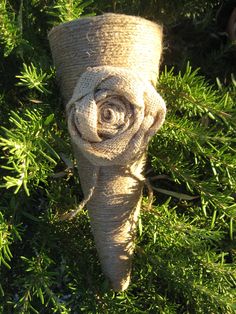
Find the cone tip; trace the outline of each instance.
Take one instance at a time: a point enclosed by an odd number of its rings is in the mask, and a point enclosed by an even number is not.
[[[111,283],[112,289],[116,292],[121,292],[125,291],[128,287],[130,283],[130,274],[127,278],[123,279],[120,281],[112,281]]]

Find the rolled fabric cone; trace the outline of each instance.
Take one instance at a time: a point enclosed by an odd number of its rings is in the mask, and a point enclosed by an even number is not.
[[[151,137],[161,126],[165,118],[165,103],[153,86],[157,82],[162,45],[162,28],[158,25],[143,18],[110,13],[99,16],[80,19],[60,25],[52,29],[49,35],[50,44],[59,84],[66,107],[69,132],[71,136],[74,151],[78,164],[79,175],[85,199],[83,203],[87,206],[97,250],[102,265],[103,271],[110,281],[115,291],[123,291],[128,287],[130,280],[131,266],[137,221],[139,213],[144,178],[142,172],[145,164],[147,144]]]

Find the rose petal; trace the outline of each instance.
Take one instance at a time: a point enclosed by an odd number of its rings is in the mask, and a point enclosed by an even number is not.
[[[98,136],[97,129],[97,105],[92,96],[92,95],[89,94],[82,99],[78,102],[75,103],[75,124],[83,139],[88,141],[91,142],[100,142],[102,139]]]

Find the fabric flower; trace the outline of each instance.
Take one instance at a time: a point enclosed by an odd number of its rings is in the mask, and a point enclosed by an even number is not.
[[[72,98],[67,105],[68,123],[68,127],[73,143],[84,155],[92,164],[100,166],[117,165],[127,165],[138,159],[145,151],[150,137],[154,135],[163,123],[165,118],[166,108],[164,101],[150,82],[134,70],[125,68],[106,66],[101,66],[87,69],[79,79],[75,87]]]

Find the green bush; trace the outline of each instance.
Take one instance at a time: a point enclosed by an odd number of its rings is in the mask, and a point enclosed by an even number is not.
[[[235,58],[235,47],[228,39],[219,18],[224,6],[230,7],[230,1],[171,1],[157,1],[129,0],[109,1],[52,0],[12,1],[0,0],[0,51],[1,65],[0,116],[1,120],[0,141],[1,158],[0,165],[0,313],[9,313],[192,313],[236,313],[236,245],[235,241],[236,197],[235,191],[236,185],[236,83],[232,71]],[[85,15],[99,14],[112,11],[139,15],[164,23],[165,38],[162,69],[157,88],[166,101],[168,110],[166,121],[163,127],[150,143],[146,175],[154,192],[154,202],[150,211],[146,210],[147,196],[144,190],[143,207],[139,220],[131,286],[126,292],[118,293],[111,291],[102,273],[91,233],[88,216],[84,208],[73,221],[60,221],[59,216],[65,212],[77,207],[83,198],[66,127],[64,110],[58,91],[47,38],[47,33],[52,26]]]

